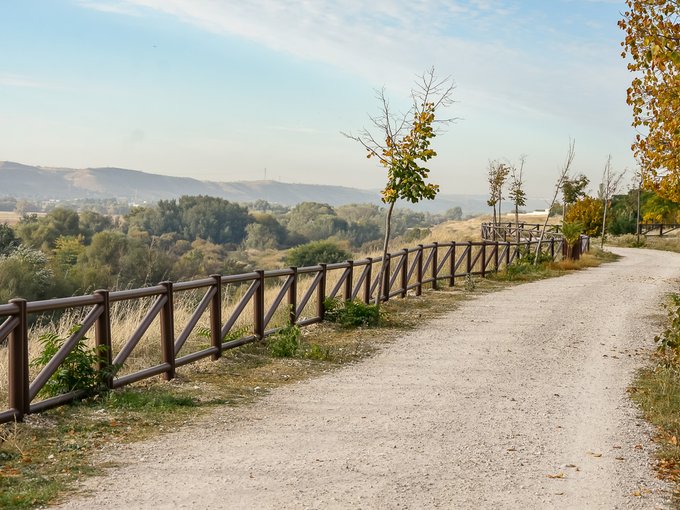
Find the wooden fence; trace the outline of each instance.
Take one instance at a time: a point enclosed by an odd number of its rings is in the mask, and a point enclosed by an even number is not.
[[[680,229],[680,224],[675,223],[671,224],[667,223],[638,223],[638,228],[637,232],[642,235],[651,235],[655,234],[661,237],[664,235],[674,231]]]
[[[385,261],[387,275],[381,287],[379,280],[381,257],[298,268],[289,268],[225,276],[212,274],[209,278],[179,283],[165,282],[152,287],[118,291],[99,290],[90,295],[29,302],[19,298],[0,306],[0,356],[6,356],[7,382],[0,398],[0,422],[21,421],[25,415],[60,406],[83,396],[82,392],[76,391],[41,399],[41,391],[69,354],[87,333],[94,330],[94,344],[100,351],[98,369],[104,371],[115,365],[117,372],[105,378],[108,388],[116,388],[158,375],[171,380],[177,368],[209,357],[216,361],[225,350],[263,339],[287,324],[307,325],[323,321],[325,298],[360,299],[368,303],[379,293],[381,301],[407,296],[408,291],[420,295],[424,288],[437,289],[440,285],[453,286],[465,275],[485,276],[511,264],[534,250],[537,241],[500,242],[435,243],[402,250],[388,255]],[[66,319],[68,310],[78,317],[71,326],[76,326],[55,355],[37,374],[32,374],[28,342],[37,342],[33,328],[40,317]],[[112,341],[112,310],[116,304],[131,302],[144,307],[132,333],[116,348]],[[158,361],[150,366],[130,368],[129,359],[153,324],[159,345],[154,346]],[[197,293],[192,305],[193,312],[179,324],[175,303],[186,292]],[[542,244],[542,252],[558,260],[562,255],[562,240],[551,237]],[[205,345],[192,349],[185,347],[200,321],[210,325],[203,330]],[[235,296],[235,288],[245,289],[233,299],[227,314],[223,308],[226,296]],[[248,331],[234,327],[238,323],[248,323]],[[272,320],[276,314],[282,324],[276,325]],[[268,287],[269,304],[264,298]]]
[[[481,227],[481,237],[485,240],[489,240],[516,241],[519,233],[519,240],[530,241],[534,241],[539,239],[543,228],[543,224],[504,222],[498,222],[496,223],[483,223]],[[554,238],[561,238],[561,226],[558,224],[546,225],[544,237],[544,241]]]

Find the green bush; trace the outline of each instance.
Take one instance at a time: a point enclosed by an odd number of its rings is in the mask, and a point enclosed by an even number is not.
[[[112,365],[101,371],[96,368],[101,356],[106,348],[102,346],[98,349],[94,347],[90,348],[85,345],[86,337],[82,337],[48,381],[40,392],[48,397],[56,396],[78,390],[84,391],[88,396],[106,389],[105,379],[114,374],[116,367]],[[41,368],[48,364],[68,339],[61,338],[55,333],[48,332],[40,336],[39,340],[43,347],[39,356],[30,363],[35,367]],[[77,325],[70,330],[71,335],[78,331],[81,326]]]
[[[366,304],[359,300],[347,301],[341,301],[337,299],[326,299],[324,303],[325,309],[325,321],[334,322],[346,327],[372,326],[376,326],[380,323],[381,315],[381,311],[376,305],[370,304]]]
[[[301,333],[300,328],[296,325],[290,325],[281,329],[275,334],[268,338],[268,349],[272,357],[281,358],[290,358],[295,356],[300,346],[300,341]]]
[[[285,259],[286,265],[298,267],[311,266],[321,263],[334,263],[343,262],[352,258],[352,254],[344,250],[334,243],[327,241],[316,241],[299,246],[288,251]]]

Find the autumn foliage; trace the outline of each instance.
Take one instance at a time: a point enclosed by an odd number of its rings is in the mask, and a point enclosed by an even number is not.
[[[635,75],[627,94],[627,101],[633,110],[633,126],[639,131],[631,148],[641,166],[644,186],[675,202],[680,202],[680,0],[625,0],[628,8],[619,24],[620,28],[625,31],[624,49],[622,56],[629,59],[628,67]]]
[[[586,196],[571,205],[566,214],[565,221],[569,223],[581,224],[583,233],[590,236],[598,236],[601,234],[603,215],[604,210],[602,201],[596,198]]]

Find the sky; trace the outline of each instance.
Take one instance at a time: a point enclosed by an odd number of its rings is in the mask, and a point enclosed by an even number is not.
[[[595,188],[610,153],[615,171],[636,171],[630,147],[634,134],[625,92],[632,78],[620,53],[623,34],[616,24],[626,6],[623,0],[80,0],[8,0],[0,3],[0,159],[34,165],[78,168],[111,166],[214,181],[273,180],[378,189],[385,183],[385,171],[357,143],[340,134],[371,127],[369,116],[378,112],[377,90],[384,89],[393,111],[407,111],[414,82],[428,67],[454,82],[453,104],[438,115],[457,119],[435,137],[436,158],[430,161],[431,181],[439,184],[442,193],[486,194],[489,160],[515,163],[525,154],[525,186],[530,198],[550,198],[571,138],[575,141],[574,173],[586,173]]]

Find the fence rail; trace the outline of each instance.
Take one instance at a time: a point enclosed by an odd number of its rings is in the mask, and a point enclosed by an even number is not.
[[[82,396],[82,392],[74,391],[40,400],[41,391],[75,347],[90,331],[94,330],[94,344],[99,351],[98,371],[110,370],[104,381],[110,390],[161,374],[167,380],[173,379],[177,368],[207,358],[218,360],[226,350],[263,339],[288,324],[303,326],[323,321],[325,298],[360,299],[368,304],[378,295],[383,302],[395,297],[405,297],[409,291],[419,296],[425,288],[437,289],[441,285],[453,287],[460,278],[469,275],[485,276],[511,264],[536,249],[537,239],[518,242],[498,241],[434,243],[401,250],[386,256],[384,283],[379,282],[380,267],[383,262],[380,257],[300,268],[295,267],[225,276],[215,274],[203,279],[185,282],[164,282],[151,287],[120,291],[98,290],[90,295],[29,302],[23,299],[14,299],[0,307],[0,354],[7,356],[7,383],[0,402],[5,401],[7,408],[0,413],[0,423],[23,419],[25,415],[60,406]],[[31,327],[40,316],[54,317],[67,311],[76,311],[75,329],[51,360],[32,378],[30,373],[29,342],[36,342]],[[112,339],[112,309],[116,303],[132,303],[145,307],[145,312],[115,353]],[[149,366],[132,368],[129,360],[155,324],[159,361]],[[175,302],[190,292],[198,293],[193,302],[193,312],[180,325]],[[544,241],[541,250],[556,260],[562,257],[562,240],[556,236]],[[192,350],[186,346],[202,320],[210,325],[202,332],[209,343]],[[226,297],[234,298],[230,309],[223,307]],[[243,321],[248,324],[247,331],[234,327]],[[109,374],[112,364],[117,370],[116,374]],[[267,287],[270,291],[268,304],[265,296]],[[239,294],[234,289],[247,289]]]
[[[537,240],[540,236],[543,229],[543,224],[506,222],[498,222],[496,223],[482,223],[481,228],[481,237],[485,240],[490,240],[517,241],[519,235],[519,240],[530,241]],[[562,238],[561,225],[556,224],[547,225],[544,236],[544,240],[548,240],[552,238]]]
[[[680,224],[675,223],[671,224],[667,223],[638,223],[638,228],[637,232],[642,235],[647,235],[655,233],[661,237],[664,235],[674,231],[680,229]]]

